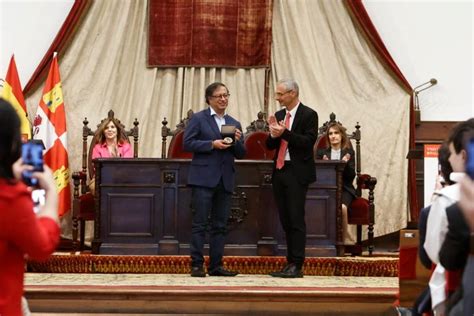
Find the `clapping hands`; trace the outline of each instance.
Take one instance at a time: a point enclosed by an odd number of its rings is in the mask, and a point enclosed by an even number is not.
[[[286,129],[286,127],[283,120],[282,119],[279,123],[277,120],[275,116],[274,115],[270,115],[272,116],[269,116],[268,121],[270,132],[271,137],[276,138],[281,136]]]

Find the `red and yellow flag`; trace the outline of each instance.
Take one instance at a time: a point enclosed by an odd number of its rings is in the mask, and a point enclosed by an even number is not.
[[[31,139],[31,129],[29,121],[27,117],[27,112],[21,85],[15,61],[13,55],[12,55],[9,66],[4,83],[2,94],[2,98],[11,103],[17,112],[20,118],[21,123],[21,127],[22,139],[24,141]]]
[[[56,56],[54,56],[43,91],[43,95],[40,101],[34,121],[34,138],[42,140],[45,146],[44,157],[44,162],[52,169],[54,176],[59,197],[59,215],[61,216],[68,212],[71,206],[70,185],[70,173],[68,161],[67,144],[66,119],[58,62]]]

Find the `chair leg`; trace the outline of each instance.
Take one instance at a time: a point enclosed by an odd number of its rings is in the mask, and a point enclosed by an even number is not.
[[[368,229],[368,246],[369,256],[371,256],[373,252],[374,248],[374,234],[373,230],[374,230],[373,224],[369,224]]]
[[[76,252],[78,249],[78,220],[76,216],[73,216],[72,221],[72,236],[73,248],[73,252]]]
[[[80,220],[80,243],[79,250],[82,251],[84,250],[85,236],[85,220]]]
[[[360,225],[355,226],[357,227],[357,245],[361,245],[362,243],[362,226]]]

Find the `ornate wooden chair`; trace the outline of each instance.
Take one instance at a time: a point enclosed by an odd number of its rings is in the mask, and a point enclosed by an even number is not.
[[[265,143],[269,133],[269,129],[267,121],[264,118],[266,113],[260,112],[257,115],[257,120],[253,121],[246,129],[246,132],[244,136],[244,141],[246,149],[246,154],[244,159],[261,160],[272,160],[275,154],[275,150],[270,150],[266,147]]]
[[[192,116],[194,114],[192,110],[188,110],[186,118],[181,119],[180,123],[177,124],[175,129],[173,130],[167,127],[168,122],[165,117],[162,123],[162,153],[161,157],[164,158],[187,159],[192,159],[192,153],[183,150],[184,130]],[[167,137],[172,136],[169,147],[167,151]]]
[[[88,186],[89,182],[94,176],[94,168],[92,158],[92,150],[96,142],[95,134],[97,129],[92,130],[88,125],[88,121],[86,117],[83,122],[83,131],[82,136],[83,140],[82,157],[82,170],[72,174],[74,187],[73,196],[72,234],[73,240],[73,248],[75,252],[77,249],[84,250],[85,228],[85,221],[95,220],[96,208],[94,196],[90,191]],[[133,123],[134,127],[127,131],[124,125],[119,121],[125,131],[125,136],[130,139],[133,138],[134,158],[138,157],[138,141],[139,131],[138,127],[139,123],[137,119]],[[103,119],[97,126],[97,128],[107,119],[114,118],[114,112],[110,110],[107,118]],[[78,227],[80,228],[79,247],[78,246]],[[89,137],[91,137],[90,145],[88,143]]]
[[[352,202],[350,206],[351,210],[348,215],[348,223],[350,224],[357,225],[357,241],[355,246],[346,246],[346,252],[350,252],[353,254],[358,255],[362,253],[362,225],[368,225],[368,251],[371,256],[374,248],[373,240],[374,236],[373,232],[375,207],[374,200],[374,190],[377,182],[376,178],[369,175],[361,173],[361,150],[360,146],[361,136],[360,125],[357,123],[355,127],[355,131],[347,135],[350,140],[353,147],[355,142],[356,177],[356,191],[357,197]],[[325,137],[324,136],[329,124],[336,121],[336,115],[333,113],[330,114],[330,120],[324,123],[319,129],[318,134],[318,138],[315,144],[315,158],[316,156],[316,151],[327,146]],[[363,190],[368,190],[368,199],[362,197]]]

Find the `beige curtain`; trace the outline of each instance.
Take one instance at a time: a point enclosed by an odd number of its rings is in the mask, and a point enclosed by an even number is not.
[[[128,128],[136,117],[140,123],[139,157],[161,157],[161,121],[166,117],[170,127],[174,127],[190,108],[197,111],[205,108],[204,89],[212,81],[222,81],[228,86],[231,96],[228,112],[240,121],[244,129],[263,108],[264,82],[264,69],[179,68],[175,69],[146,68],[147,0],[128,1],[95,1],[65,55],[59,57],[67,119],[70,168],[73,172],[81,169],[82,120],[87,117],[92,128],[112,109]],[[377,177],[379,182],[376,191],[376,236],[397,230],[406,223],[406,182],[407,166],[405,156],[408,138],[408,98],[383,68],[360,35],[356,31],[341,1],[329,0],[314,1],[308,0],[275,0],[274,5],[273,30],[272,91],[277,79],[293,76],[300,84],[300,96],[303,102],[318,111],[321,124],[329,118],[329,113],[334,112],[342,123],[349,127],[360,121],[363,135],[363,171]],[[42,92],[40,88],[26,100],[30,115],[34,115]],[[70,214],[63,221],[63,234],[70,234]],[[272,113],[278,106],[273,100],[270,105]]]

